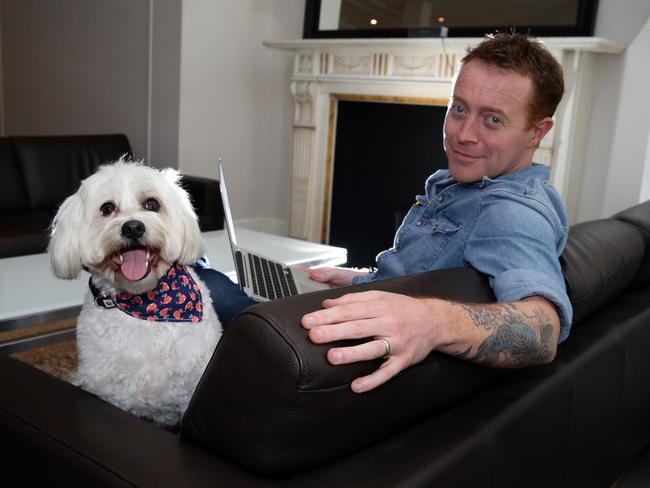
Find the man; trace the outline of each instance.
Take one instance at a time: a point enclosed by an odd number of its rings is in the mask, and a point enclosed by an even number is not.
[[[312,269],[311,278],[336,287],[434,269],[468,265],[487,275],[498,303],[485,305],[465,304],[433,298],[417,298],[376,291],[347,294],[338,299],[323,301],[323,309],[304,315],[302,323],[314,343],[327,343],[335,340],[369,338],[359,346],[329,349],[327,358],[334,365],[382,358],[386,359],[374,373],[354,380],[351,389],[360,393],[375,388],[435,350],[494,367],[519,367],[550,362],[555,358],[557,344],[568,336],[572,315],[558,259],[564,247],[568,232],[567,219],[558,193],[547,184],[549,169],[531,162],[536,148],[553,125],[553,114],[563,94],[562,70],[556,60],[537,42],[521,34],[498,34],[483,41],[463,58],[444,123],[444,146],[448,159],[448,170],[438,171],[426,181],[426,194],[417,198],[396,235],[394,247],[377,256],[378,270],[372,273],[340,268]]]

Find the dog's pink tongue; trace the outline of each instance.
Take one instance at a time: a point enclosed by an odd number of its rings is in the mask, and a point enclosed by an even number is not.
[[[148,266],[146,255],[146,251],[142,250],[130,250],[132,251],[127,251],[122,254],[123,258],[123,262],[121,265],[121,272],[128,280],[137,281],[141,279],[146,275]]]

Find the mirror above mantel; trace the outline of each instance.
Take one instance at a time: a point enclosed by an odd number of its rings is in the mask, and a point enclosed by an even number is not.
[[[303,38],[405,37],[439,37],[441,27],[448,28],[450,37],[481,37],[487,32],[504,31],[512,29],[538,36],[592,36],[597,10],[597,0],[492,0],[488,2],[484,0],[306,0]]]

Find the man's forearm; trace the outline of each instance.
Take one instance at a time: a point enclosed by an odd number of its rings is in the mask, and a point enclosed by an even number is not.
[[[323,309],[306,314],[301,320],[302,326],[309,330],[309,338],[318,345],[349,339],[368,339],[359,344],[332,347],[327,354],[328,361],[335,366],[382,358],[386,359],[379,368],[369,375],[357,378],[351,383],[352,390],[359,393],[374,389],[408,367],[421,361],[435,350],[496,367],[519,367],[548,362],[554,359],[559,331],[559,317],[554,305],[542,297],[533,297],[512,303],[504,303],[467,305],[435,298],[421,298],[380,291],[368,291],[346,294],[335,299],[328,299],[323,302]]]
[[[496,367],[520,367],[550,362],[554,359],[559,331],[559,318],[552,304],[541,297],[534,297],[513,303],[473,304],[450,303],[453,320],[451,337],[456,338],[443,348],[443,351],[465,359]]]

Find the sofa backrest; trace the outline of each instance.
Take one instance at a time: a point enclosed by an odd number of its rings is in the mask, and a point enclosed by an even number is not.
[[[560,259],[569,297],[573,307],[573,327],[605,305],[631,285],[646,254],[646,244],[638,228],[631,224],[611,218],[577,224],[571,227],[567,245]]]
[[[31,136],[10,138],[13,145],[14,152],[23,181],[30,210],[38,210],[53,209],[67,197],[76,191],[81,181],[92,174],[102,164],[113,161],[124,155],[131,156],[131,148],[127,137],[122,134],[109,134],[107,135],[57,136]]]
[[[352,393],[349,386],[352,379],[373,372],[381,361],[370,361],[332,367],[326,359],[327,348],[356,341],[323,345],[313,344],[299,323],[303,314],[321,307],[322,299],[338,296],[347,291],[340,289],[298,296],[254,306],[240,314],[222,338],[196,390],[183,419],[180,435],[265,475],[286,475],[318,465],[355,451],[449,407],[514,372],[486,368],[436,352],[377,389],[362,395]],[[645,259],[647,244],[638,225],[647,221],[648,203],[625,214],[630,222],[637,213],[644,215],[634,223],[617,219],[605,219],[572,226],[566,250],[560,258],[575,312],[575,326],[589,326],[577,323],[607,304],[630,287]],[[440,270],[357,286],[354,290],[382,289],[413,296],[433,296],[471,302],[488,302],[494,299],[486,277],[469,268]]]
[[[0,193],[0,214],[10,213],[25,210],[29,207],[29,203],[22,173],[15,155],[11,139],[3,136],[0,140],[0,169],[2,177],[2,190]]]
[[[615,215],[615,219],[634,225],[639,231],[645,242],[646,251],[645,256],[639,267],[631,286],[636,287],[640,287],[650,283],[650,251],[647,250],[650,249],[650,200],[625,210]]]
[[[650,200],[620,212],[611,218],[580,223],[571,227],[567,245],[560,259],[569,297],[574,309],[573,324],[578,324],[585,318],[594,313],[628,288],[635,289],[650,283]]]

